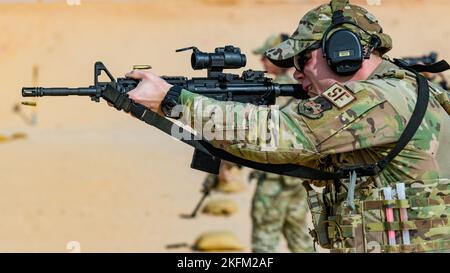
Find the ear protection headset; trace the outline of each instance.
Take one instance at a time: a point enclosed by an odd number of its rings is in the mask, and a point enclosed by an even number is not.
[[[326,59],[329,66],[336,74],[344,76],[351,75],[357,72],[361,67],[364,59],[368,59],[373,49],[378,47],[381,43],[380,39],[375,35],[368,32],[352,21],[348,17],[344,17],[343,13],[343,9],[333,11],[331,26],[325,31],[322,40],[322,47],[323,57]],[[340,29],[334,32],[328,37],[329,33],[336,28],[345,24],[352,25],[360,29],[365,33],[370,36],[370,40],[368,42],[368,49],[365,53],[361,42],[361,37],[356,33],[348,29]]]

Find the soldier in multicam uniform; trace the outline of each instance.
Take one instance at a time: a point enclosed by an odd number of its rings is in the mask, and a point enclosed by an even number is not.
[[[307,211],[306,192],[301,179],[257,171],[253,171],[251,175],[258,178],[258,183],[253,197],[251,213],[252,219],[252,252],[275,252],[279,243],[280,234],[283,234],[287,242],[288,248],[294,253],[313,252],[313,244],[308,232],[307,221]],[[265,51],[276,46],[290,37],[287,34],[282,33],[269,37],[262,46],[252,51],[257,55],[261,55],[261,61],[265,71],[275,77],[273,81],[282,84],[291,84],[296,82],[291,75],[293,71],[288,68],[284,68],[276,66],[270,62],[264,54]],[[279,109],[283,109],[296,100],[294,98],[286,97],[277,97],[277,103]]]
[[[289,35],[284,33],[280,33],[275,35],[268,37],[261,47],[255,49],[251,52],[254,54],[261,57],[260,60],[262,64],[265,71],[275,77],[273,80],[274,82],[282,84],[289,84],[296,83],[296,81],[293,77],[293,72],[291,68],[287,68],[279,67],[273,64],[264,54],[268,49],[272,48],[288,39]],[[277,97],[277,104],[281,109],[285,107],[290,103],[294,101],[294,98],[288,97]]]
[[[282,110],[232,102],[221,102],[172,86],[150,72],[134,71],[127,76],[142,80],[138,87],[129,93],[130,98],[154,111],[161,113],[161,107],[169,107],[164,99],[169,96],[178,100],[179,104],[185,106],[192,119],[182,120],[191,127],[194,119],[214,123],[216,130],[225,132],[231,129],[236,133],[235,138],[222,140],[210,139],[211,144],[239,157],[261,163],[304,165],[326,171],[336,171],[345,165],[375,164],[395,147],[411,118],[418,98],[416,76],[408,70],[403,69],[388,60],[384,54],[392,48],[392,41],[382,30],[375,17],[363,8],[337,0],[311,10],[301,20],[298,28],[287,41],[266,52],[266,56],[279,66],[295,66],[297,70],[294,75],[312,97],[305,101],[299,101]],[[309,187],[308,197],[315,227],[315,238],[324,247],[336,252],[448,252],[450,248],[449,202],[450,170],[448,166],[450,159],[450,117],[442,105],[448,105],[448,98],[439,87],[431,86],[428,104],[420,126],[406,145],[387,166],[373,176],[357,177],[352,173],[351,179],[308,181],[325,187],[320,194]],[[338,75],[324,57],[320,42],[330,38],[325,33],[333,23],[332,15],[338,11],[354,23],[337,26],[335,32],[343,30],[356,32],[369,58],[361,60],[362,65],[354,74],[347,76]],[[394,186],[398,183],[406,183],[406,198],[391,202],[382,187]],[[262,142],[250,125],[265,128],[280,128],[271,132],[271,137]],[[221,112],[237,118],[229,119],[201,111],[208,105],[214,105],[215,113]],[[406,209],[408,220],[399,220],[398,213],[400,209]],[[410,233],[410,243],[403,240],[399,235],[406,230]],[[393,220],[386,219],[388,209],[394,210]],[[388,243],[391,233],[396,235],[394,244]],[[368,42],[368,36],[378,38],[376,43]],[[344,51],[339,57],[351,56],[351,52]],[[272,146],[264,146],[268,141]]]

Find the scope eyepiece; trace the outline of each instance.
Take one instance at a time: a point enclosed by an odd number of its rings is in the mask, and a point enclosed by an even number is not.
[[[216,48],[214,53],[206,53],[199,50],[194,50],[191,56],[191,65],[194,70],[208,69],[214,71],[221,71],[224,69],[234,69],[238,68],[245,67],[246,63],[246,58],[245,54],[242,54],[239,48],[230,45],[228,46]]]

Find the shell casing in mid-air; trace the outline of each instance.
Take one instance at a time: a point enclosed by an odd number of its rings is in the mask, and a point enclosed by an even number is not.
[[[36,105],[37,107],[37,103],[35,102],[21,102],[22,105],[31,106],[35,107]]]

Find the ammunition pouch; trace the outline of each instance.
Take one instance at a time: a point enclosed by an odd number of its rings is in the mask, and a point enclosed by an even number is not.
[[[355,209],[351,209],[346,200],[347,193],[326,192],[322,193],[315,192],[305,181],[304,185],[308,194],[308,204],[312,213],[314,229],[311,233],[316,243],[332,252],[342,253],[365,252],[436,252],[450,251],[450,226],[449,222],[450,212],[450,179],[440,179],[426,182],[420,181],[414,181],[406,182],[406,200],[384,200],[382,189],[378,188],[369,189],[365,188],[356,191],[354,201]],[[386,208],[392,208],[394,212],[394,222],[386,222]],[[395,245],[388,245],[387,231],[395,231]],[[401,233],[407,229],[410,233],[410,244],[404,244]],[[408,221],[400,221],[399,209],[406,209],[408,216]],[[395,182],[391,186],[395,186]]]
[[[307,202],[311,212],[314,229],[310,230],[310,234],[313,239],[314,244],[318,243],[321,247],[329,249],[331,248],[331,243],[328,237],[327,231],[328,225],[328,217],[327,208],[324,203],[322,194],[316,191],[310,186],[309,181],[304,181],[303,184],[306,190],[307,194]]]

